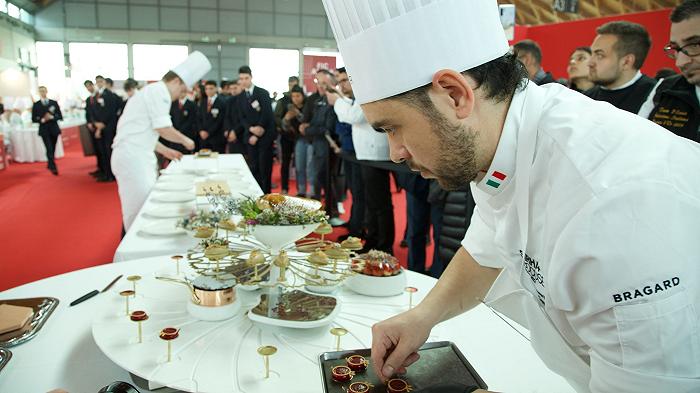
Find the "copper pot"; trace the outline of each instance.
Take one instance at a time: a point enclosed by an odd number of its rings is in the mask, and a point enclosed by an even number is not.
[[[187,286],[191,293],[191,300],[194,304],[205,307],[215,307],[224,306],[232,303],[236,300],[235,281],[229,280],[217,283],[221,286],[214,289],[205,288],[204,281],[210,278],[200,279],[205,276],[200,276],[192,282],[188,280],[169,277],[157,277],[157,279],[182,284]]]

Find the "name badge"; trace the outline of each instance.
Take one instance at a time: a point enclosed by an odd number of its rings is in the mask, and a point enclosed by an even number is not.
[[[184,116],[188,116],[188,111],[186,110],[184,110],[183,113]]]
[[[55,111],[55,106],[51,105],[53,106],[51,106],[48,108],[49,112],[54,113]]]
[[[261,110],[259,102],[256,100],[252,102],[251,103],[251,107],[257,111],[259,111]]]
[[[98,101],[98,103],[102,106],[104,106],[105,102],[103,98],[99,98]]]
[[[215,118],[217,117],[219,113],[219,109],[217,108],[212,108],[211,111],[212,116]]]

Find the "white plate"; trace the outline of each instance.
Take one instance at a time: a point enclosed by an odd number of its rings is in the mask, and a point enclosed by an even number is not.
[[[193,183],[187,182],[158,182],[154,187],[155,190],[164,191],[193,191],[194,187]]]
[[[160,220],[147,224],[142,227],[139,232],[147,235],[156,236],[172,236],[183,235],[187,232],[182,228],[177,228],[176,226],[177,220]]]
[[[181,218],[186,216],[194,210],[194,205],[189,204],[179,205],[169,204],[167,205],[162,205],[156,206],[144,212],[144,214],[151,217],[160,218]]]
[[[159,193],[153,195],[153,201],[156,201],[169,203],[186,202],[194,200],[195,198],[194,192],[189,193],[187,192],[170,192],[166,193]]]

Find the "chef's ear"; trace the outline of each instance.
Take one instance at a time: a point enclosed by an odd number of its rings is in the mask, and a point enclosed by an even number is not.
[[[432,82],[432,89],[439,96],[449,97],[448,101],[450,106],[454,111],[458,119],[463,119],[469,117],[473,110],[475,97],[474,92],[467,79],[460,73],[453,70],[444,69],[439,71],[434,74]]]

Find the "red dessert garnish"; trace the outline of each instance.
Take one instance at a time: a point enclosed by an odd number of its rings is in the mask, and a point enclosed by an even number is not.
[[[144,321],[148,319],[148,316],[146,312],[144,311],[135,311],[131,313],[130,317],[131,321]]]
[[[369,253],[359,255],[358,258],[353,261],[353,270],[365,275],[380,277],[387,277],[396,275],[400,273],[401,269],[398,259],[387,253],[375,250],[371,250]]]
[[[412,388],[405,380],[398,378],[388,380],[387,385],[387,393],[400,393],[411,392]]]
[[[179,335],[179,330],[175,328],[169,327],[161,330],[159,337],[164,340],[171,340],[176,339]]]
[[[366,370],[368,363],[366,359],[362,356],[358,355],[351,355],[346,359],[348,367],[354,371],[357,372],[362,372]]]
[[[336,366],[332,368],[332,378],[337,382],[347,382],[351,380],[354,376],[354,372],[350,368],[346,366]]]
[[[353,382],[348,388],[348,393],[364,393],[369,392],[371,387],[368,383],[364,382]]]

